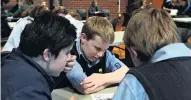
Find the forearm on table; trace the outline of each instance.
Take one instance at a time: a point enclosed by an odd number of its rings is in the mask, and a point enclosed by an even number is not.
[[[104,85],[103,85],[88,93],[88,94],[95,93],[104,89],[108,86],[110,86],[106,84]]]
[[[80,93],[84,94],[84,90],[80,83],[86,78],[87,78],[87,76],[80,68],[79,70],[79,66],[78,68],[72,69],[72,71],[67,73],[67,76],[69,80],[73,87],[79,91]]]
[[[120,83],[128,71],[130,69],[126,66],[123,66],[117,70],[113,72],[104,74],[106,82],[106,84],[110,85],[118,83]]]
[[[74,88],[79,92],[83,94],[85,94],[85,93],[84,89],[80,83],[81,83],[81,81],[77,81],[76,79],[76,81],[72,81],[70,80],[71,83]]]
[[[123,79],[129,69],[127,66],[122,66],[122,67],[115,71],[114,72],[102,74],[103,76],[101,78],[106,81],[105,82],[102,86],[100,86],[94,90],[89,91],[85,91],[84,94],[88,94],[97,92],[113,84],[120,83]]]

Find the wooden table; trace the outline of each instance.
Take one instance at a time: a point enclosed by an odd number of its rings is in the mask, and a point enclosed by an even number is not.
[[[174,21],[178,22],[191,23],[191,17],[186,17],[188,18],[173,18]]]
[[[59,89],[55,89],[52,93],[52,100],[68,100],[73,96],[74,96],[78,99],[76,100],[97,100],[99,99],[95,99],[100,97],[104,98],[104,94],[106,97],[106,95],[110,98],[112,98],[114,95],[117,89],[117,85],[116,87],[112,87],[104,89],[96,93],[88,95],[84,95],[75,93],[72,89],[68,88]],[[100,99],[98,100],[102,100],[104,99]]]

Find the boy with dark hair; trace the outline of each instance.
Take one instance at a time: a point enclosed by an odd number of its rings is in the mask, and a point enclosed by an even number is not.
[[[125,31],[124,40],[126,46],[129,51],[135,65],[136,66],[140,66],[129,70],[123,81],[121,83],[113,99],[114,100],[191,100],[191,86],[190,87],[191,81],[191,50],[181,43],[179,37],[177,33],[177,28],[173,20],[169,14],[165,11],[161,9],[151,8],[145,8],[147,9],[140,10],[132,16],[129,22]]]
[[[71,69],[70,66],[73,66],[75,58],[70,55],[70,50],[71,50],[76,37],[76,33],[75,28],[67,19],[58,16],[48,11],[35,18],[31,24],[27,24],[21,35],[20,43],[18,48],[14,48],[11,52],[6,54],[2,53],[2,64],[1,62],[2,70],[2,100],[51,100],[51,93],[54,87],[54,82],[51,76],[59,76],[62,71]]]
[[[48,8],[46,6],[40,5],[36,5],[38,6],[35,6],[32,8],[26,11],[24,11],[25,13],[23,14],[23,18],[20,18],[16,23],[16,24],[13,29],[9,37],[8,38],[8,39],[2,50],[3,51],[12,51],[13,48],[17,48],[19,45],[20,41],[20,37],[22,32],[27,24],[31,23],[34,19],[34,18],[38,16],[42,13],[48,11]]]
[[[80,38],[75,44],[72,50],[72,54],[75,54],[77,57],[75,65],[72,70],[67,73],[67,76],[69,80],[73,86],[75,88],[80,92],[84,94],[88,94],[96,92],[101,90],[105,88],[110,85],[120,83],[123,78],[128,70],[128,67],[113,55],[112,55],[110,51],[107,50],[114,40],[114,31],[112,25],[109,21],[109,20],[103,17],[93,16],[88,19],[84,25],[82,29],[82,34],[81,32]]]

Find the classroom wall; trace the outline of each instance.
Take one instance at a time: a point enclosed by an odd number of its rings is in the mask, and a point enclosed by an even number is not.
[[[103,9],[109,9],[111,13],[110,12],[110,17],[115,18],[118,16],[118,0],[98,0],[98,5]],[[92,0],[63,0],[62,4],[67,8],[74,9],[88,9]],[[126,0],[121,0],[121,7],[120,9],[122,14],[125,10],[125,6],[124,1]]]
[[[98,0],[98,5],[103,9],[109,9],[111,13],[110,12],[110,17],[115,18],[119,17],[118,16],[118,0]],[[67,8],[72,9],[88,9],[92,0],[63,0],[62,5]],[[125,0],[121,0],[121,9],[120,7],[121,13],[123,13],[125,12]],[[16,4],[16,0],[10,0],[10,2],[7,7],[8,8],[15,5]]]

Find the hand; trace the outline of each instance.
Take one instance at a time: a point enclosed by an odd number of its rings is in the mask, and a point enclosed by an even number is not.
[[[124,31],[126,27],[122,26],[121,29],[121,31]]]
[[[73,96],[68,100],[78,100],[77,97]]]
[[[76,56],[74,55],[69,55],[69,56],[67,60],[66,65],[64,70],[65,72],[73,70],[72,69],[72,68],[75,64]]]
[[[100,12],[100,11],[96,11],[95,14],[101,13]]]
[[[106,79],[104,74],[101,74],[95,73],[85,79],[81,82],[82,88],[83,88],[85,93],[90,93],[94,92],[97,88],[103,86],[105,83],[106,85]]]
[[[83,91],[85,95],[92,94],[90,93],[95,93],[102,90],[103,89],[104,89],[109,86],[109,84],[105,84],[101,86],[93,90],[94,89],[87,89]]]

